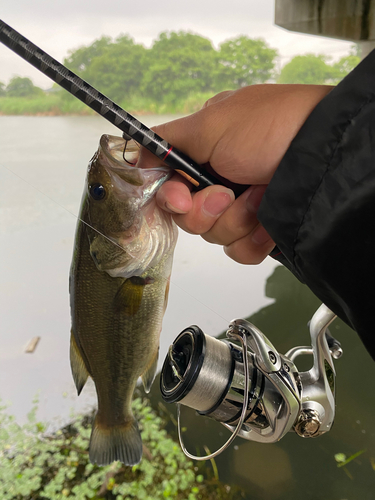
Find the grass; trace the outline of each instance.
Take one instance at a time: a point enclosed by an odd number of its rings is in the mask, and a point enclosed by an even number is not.
[[[71,424],[52,434],[47,432],[47,425],[36,420],[37,401],[28,416],[28,422],[22,426],[18,425],[5,406],[0,406],[0,499],[5,500],[38,500],[42,499],[55,500],[97,500],[101,498],[108,500],[164,500],[168,498],[178,500],[232,500],[245,498],[240,490],[221,483],[209,467],[197,465],[185,456],[178,445],[164,430],[165,422],[156,411],[151,408],[148,401],[138,397],[133,402],[133,411],[139,423],[144,445],[143,458],[140,464],[129,468],[119,462],[115,462],[105,468],[90,464],[88,457],[88,449],[93,415],[74,416]]]
[[[71,114],[88,114],[95,113],[79,101],[74,102],[66,101],[58,94],[46,94],[48,95],[33,97],[0,97],[0,115],[44,115],[49,116]]]

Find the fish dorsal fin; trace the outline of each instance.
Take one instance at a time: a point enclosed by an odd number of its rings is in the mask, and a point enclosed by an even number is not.
[[[141,377],[145,392],[149,393],[153,382],[155,378],[157,366],[159,350],[159,348],[158,348],[155,353],[144,373],[141,376]]]
[[[122,284],[117,293],[114,300],[114,304],[116,312],[129,316],[134,316],[138,311],[141,305],[144,289],[147,284],[151,284],[154,280],[151,278],[131,277]]]
[[[74,337],[73,332],[71,332],[70,347],[70,361],[72,373],[78,395],[80,394],[87,380],[89,373],[85,365]]]

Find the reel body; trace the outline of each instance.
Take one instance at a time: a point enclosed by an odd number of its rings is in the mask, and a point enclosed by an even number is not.
[[[293,430],[302,437],[315,437],[329,431],[333,423],[335,410],[335,371],[332,360],[332,355],[337,358],[342,354],[340,344],[326,333],[328,326],[336,316],[323,304],[315,314],[310,323],[311,346],[293,348],[284,355],[280,354],[265,335],[252,324],[242,319],[232,321],[227,331],[227,340],[219,340],[204,334],[198,326],[192,326],[184,330],[170,347],[162,369],[161,378],[161,391],[163,399],[168,403],[178,403],[195,409],[201,415],[210,417],[220,422],[233,433],[229,442],[237,435],[249,440],[266,443],[278,442],[287,432]],[[301,354],[313,354],[313,366],[308,372],[299,372],[293,361]],[[208,457],[194,457],[188,453],[183,444],[179,428],[181,446],[190,457],[203,460],[215,456],[224,449],[229,443]],[[241,341],[242,348],[235,344],[233,340]],[[177,413],[180,428],[180,411]]]

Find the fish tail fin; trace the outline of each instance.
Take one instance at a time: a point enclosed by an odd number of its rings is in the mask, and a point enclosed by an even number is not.
[[[89,457],[92,464],[97,464],[100,466],[110,465],[113,461],[120,461],[126,465],[131,466],[138,464],[141,460],[142,454],[142,441],[136,420],[134,418],[125,424],[108,427],[101,426],[96,416],[91,435],[89,449]]]
[[[86,367],[78,348],[76,341],[74,337],[73,332],[71,332],[70,347],[70,361],[72,373],[77,392],[79,396],[86,382],[89,375]]]

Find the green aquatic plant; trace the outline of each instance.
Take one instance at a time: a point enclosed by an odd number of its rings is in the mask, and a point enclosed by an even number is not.
[[[334,457],[337,463],[337,467],[343,467],[362,454],[367,450],[363,449],[355,453],[348,457],[343,453],[336,453]]]
[[[346,467],[347,463],[348,464],[367,451],[364,449],[355,453],[348,457],[343,453],[336,453],[334,456],[335,461],[337,462],[337,466],[338,468],[343,467],[343,469],[346,475],[352,480],[353,480],[353,476],[352,475]],[[370,464],[372,460],[370,457]]]
[[[193,462],[185,457],[179,446],[164,430],[164,422],[149,405],[148,401],[138,398],[133,401],[133,410],[139,422],[144,444],[143,458],[140,464],[133,467],[127,467],[118,462],[105,467],[99,467],[90,463],[88,456],[88,447],[91,430],[92,415],[76,416],[69,425],[53,433],[46,433],[47,426],[36,419],[37,404],[36,400],[25,425],[19,425],[13,416],[8,414],[6,405],[0,406],[0,499],[5,500],[28,500],[45,499],[54,500],[77,499],[83,500],[104,498],[108,500],[152,500],[173,498],[182,500],[213,499],[228,500],[238,496],[238,492],[214,479],[195,467]]]

